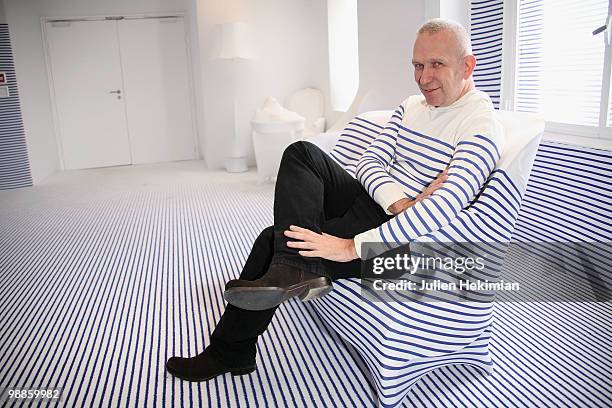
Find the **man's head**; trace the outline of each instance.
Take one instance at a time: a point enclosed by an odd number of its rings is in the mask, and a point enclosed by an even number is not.
[[[434,19],[425,23],[418,31],[413,50],[413,61],[415,79],[428,104],[437,107],[449,106],[469,91],[474,89],[472,73],[476,64],[476,59],[472,54],[471,45],[467,32],[463,26],[453,21],[441,19]]]

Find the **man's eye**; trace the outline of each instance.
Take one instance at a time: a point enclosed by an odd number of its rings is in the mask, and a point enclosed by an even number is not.
[[[434,68],[438,68],[442,66],[442,63],[440,62],[435,62],[432,64]]]
[[[414,68],[417,70],[421,70],[423,67],[423,65],[421,64],[414,64]]]

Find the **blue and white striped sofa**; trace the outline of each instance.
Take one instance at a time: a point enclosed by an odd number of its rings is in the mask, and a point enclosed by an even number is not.
[[[367,365],[376,388],[380,405],[390,407],[400,405],[410,389],[422,376],[439,367],[452,364],[470,364],[493,373],[493,364],[489,352],[489,341],[492,329],[493,302],[447,302],[413,301],[377,302],[363,296],[362,291],[369,290],[358,278],[336,281],[333,292],[310,303],[320,317],[356,349]],[[506,132],[506,144],[498,165],[475,200],[449,225],[438,231],[419,238],[420,242],[509,242],[526,188],[528,179],[544,128],[544,121],[530,115],[498,110],[498,117]],[[393,111],[373,111],[355,117],[340,134],[323,134],[310,141],[318,145],[353,175],[356,163],[363,152],[384,126]]]

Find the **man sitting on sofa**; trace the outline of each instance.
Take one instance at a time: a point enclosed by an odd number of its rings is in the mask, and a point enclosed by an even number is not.
[[[287,148],[282,158],[275,189],[274,225],[264,229],[254,243],[239,279],[227,283],[224,295],[229,304],[211,336],[210,345],[200,354],[192,358],[172,357],[167,361],[167,370],[172,374],[188,381],[203,381],[228,372],[234,375],[248,374],[256,369],[256,341],[269,325],[278,304],[297,295],[304,301],[325,295],[332,289],[331,280],[361,276],[361,244],[371,242],[408,243],[418,237],[442,228],[475,198],[499,159],[503,143],[502,129],[495,119],[492,103],[486,94],[475,89],[472,73],[476,64],[466,30],[457,23],[438,18],[427,22],[419,29],[413,50],[414,77],[423,95],[409,97],[396,109],[385,128],[371,144],[358,162],[355,179],[319,148],[307,142],[296,142]]]

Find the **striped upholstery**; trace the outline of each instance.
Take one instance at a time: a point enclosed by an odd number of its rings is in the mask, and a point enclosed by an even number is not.
[[[503,0],[472,0],[470,3],[470,35],[472,43],[473,53],[477,58],[478,62],[473,75],[475,83],[477,88],[487,93],[491,99],[495,108],[499,108],[501,88],[502,53],[503,12],[504,4]]]
[[[605,150],[573,146],[552,142],[546,142],[541,144],[535,159],[529,186],[526,192],[513,240],[525,244],[521,250],[531,242],[553,242],[594,243],[589,245],[565,245],[562,249],[557,246],[542,246],[552,259],[562,259],[574,271],[582,271],[598,300],[610,300],[612,291],[612,249],[607,244],[612,243],[612,189],[609,184],[612,177],[612,150]]]
[[[357,278],[336,282],[335,289],[329,295],[313,302],[316,310],[328,324],[358,350],[372,373],[381,406],[395,406],[400,404],[411,388],[423,375],[436,368],[451,364],[470,364],[491,372],[493,364],[489,352],[493,307],[492,302],[432,302],[422,301],[372,302],[371,298],[365,299],[361,291],[369,290]],[[498,116],[505,128],[507,145],[498,164],[475,201],[465,209],[446,227],[417,239],[423,242],[510,242],[531,167],[543,129],[543,121],[533,119],[527,115],[498,111]],[[369,112],[352,120],[340,137],[330,155],[354,175],[355,166],[361,154],[382,128],[392,112]]]
[[[580,242],[612,242],[612,189],[610,183],[612,179],[612,150],[605,150],[567,145],[553,142],[543,142],[536,155],[529,186],[526,191],[521,212],[518,220],[514,237],[517,241]]]
[[[0,72],[5,72],[7,75],[10,98],[0,98],[0,189],[9,189],[21,187],[32,186],[32,181],[20,105],[11,45],[8,24],[0,24]]]

